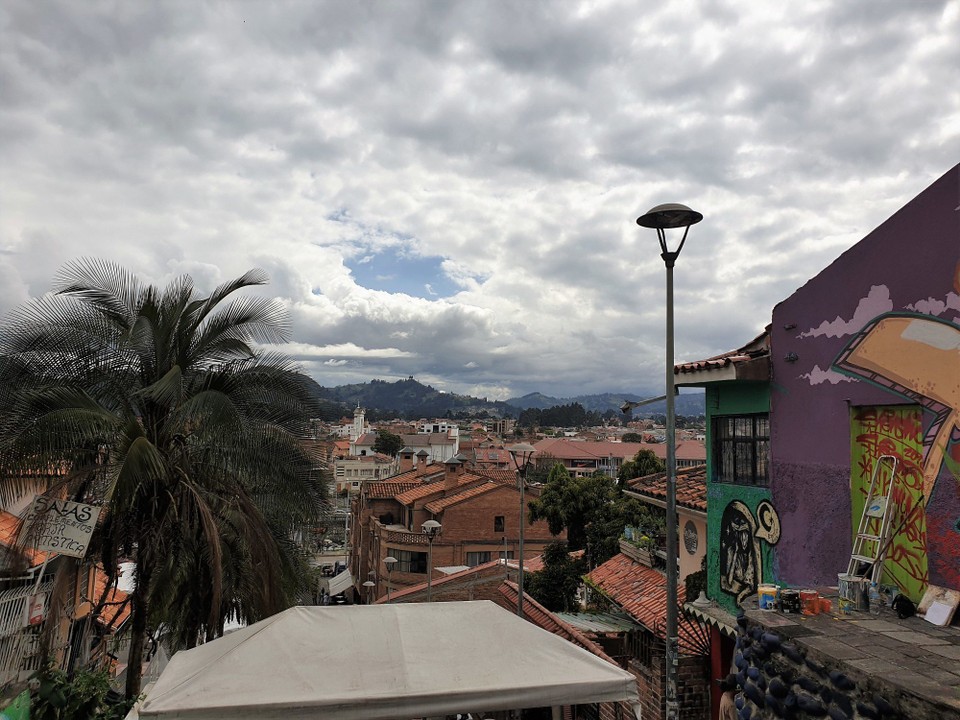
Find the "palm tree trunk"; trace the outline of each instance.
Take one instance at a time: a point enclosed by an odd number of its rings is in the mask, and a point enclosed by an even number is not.
[[[149,581],[145,574],[138,569],[136,587],[131,598],[131,634],[125,690],[125,695],[128,700],[137,698],[141,691],[141,687],[143,664],[143,657],[146,640],[148,607],[145,597]]]

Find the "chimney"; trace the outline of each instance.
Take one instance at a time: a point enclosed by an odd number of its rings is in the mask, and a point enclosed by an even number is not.
[[[445,467],[444,482],[444,491],[452,491],[457,487],[460,478],[463,473],[463,465],[461,461],[454,456],[444,463]]]
[[[402,473],[412,470],[414,467],[414,452],[412,448],[405,446],[399,452],[400,459],[399,468],[399,472]]]
[[[430,454],[425,450],[422,449],[416,453],[416,461],[417,475],[420,476],[426,473],[427,465],[427,460]]]

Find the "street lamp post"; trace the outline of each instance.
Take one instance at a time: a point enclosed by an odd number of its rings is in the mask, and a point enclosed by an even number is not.
[[[674,321],[673,268],[686,239],[689,228],[702,220],[703,215],[683,205],[670,203],[656,206],[636,220],[638,225],[656,230],[666,271],[666,437],[667,444],[666,553],[667,572],[666,577],[667,593],[666,604],[666,720],[677,720],[679,716],[679,707],[677,699],[678,637],[678,606],[676,486],[675,388],[674,373]],[[676,250],[669,250],[666,243],[666,230],[683,228],[683,235]]]
[[[516,468],[518,478],[519,494],[519,506],[518,567],[518,599],[517,612],[518,616],[523,617],[524,573],[524,537],[525,515],[525,478],[528,466],[536,449],[531,445],[526,443],[520,443],[509,448],[509,452]]]
[[[394,565],[398,562],[397,558],[388,555],[384,560],[387,576],[386,582],[387,598],[387,603],[390,603],[391,584],[392,584],[391,576]]]
[[[428,572],[427,595],[427,602],[431,602],[432,596],[432,548],[434,540],[441,530],[441,523],[431,519],[424,522],[421,526],[422,532],[426,535],[428,543]]]
[[[367,580],[362,584],[366,589],[366,604],[368,605],[372,604],[372,591],[376,584],[373,580]]]

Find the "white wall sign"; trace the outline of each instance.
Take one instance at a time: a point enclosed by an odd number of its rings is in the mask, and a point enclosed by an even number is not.
[[[41,551],[47,551],[75,557],[84,557],[101,509],[95,506],[37,495],[22,525],[22,543]]]

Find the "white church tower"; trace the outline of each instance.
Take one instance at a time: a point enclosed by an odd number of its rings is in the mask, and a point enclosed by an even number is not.
[[[350,439],[351,443],[355,443],[364,433],[365,421],[365,413],[358,403],[357,407],[354,411],[354,417],[353,424],[350,435]]]

